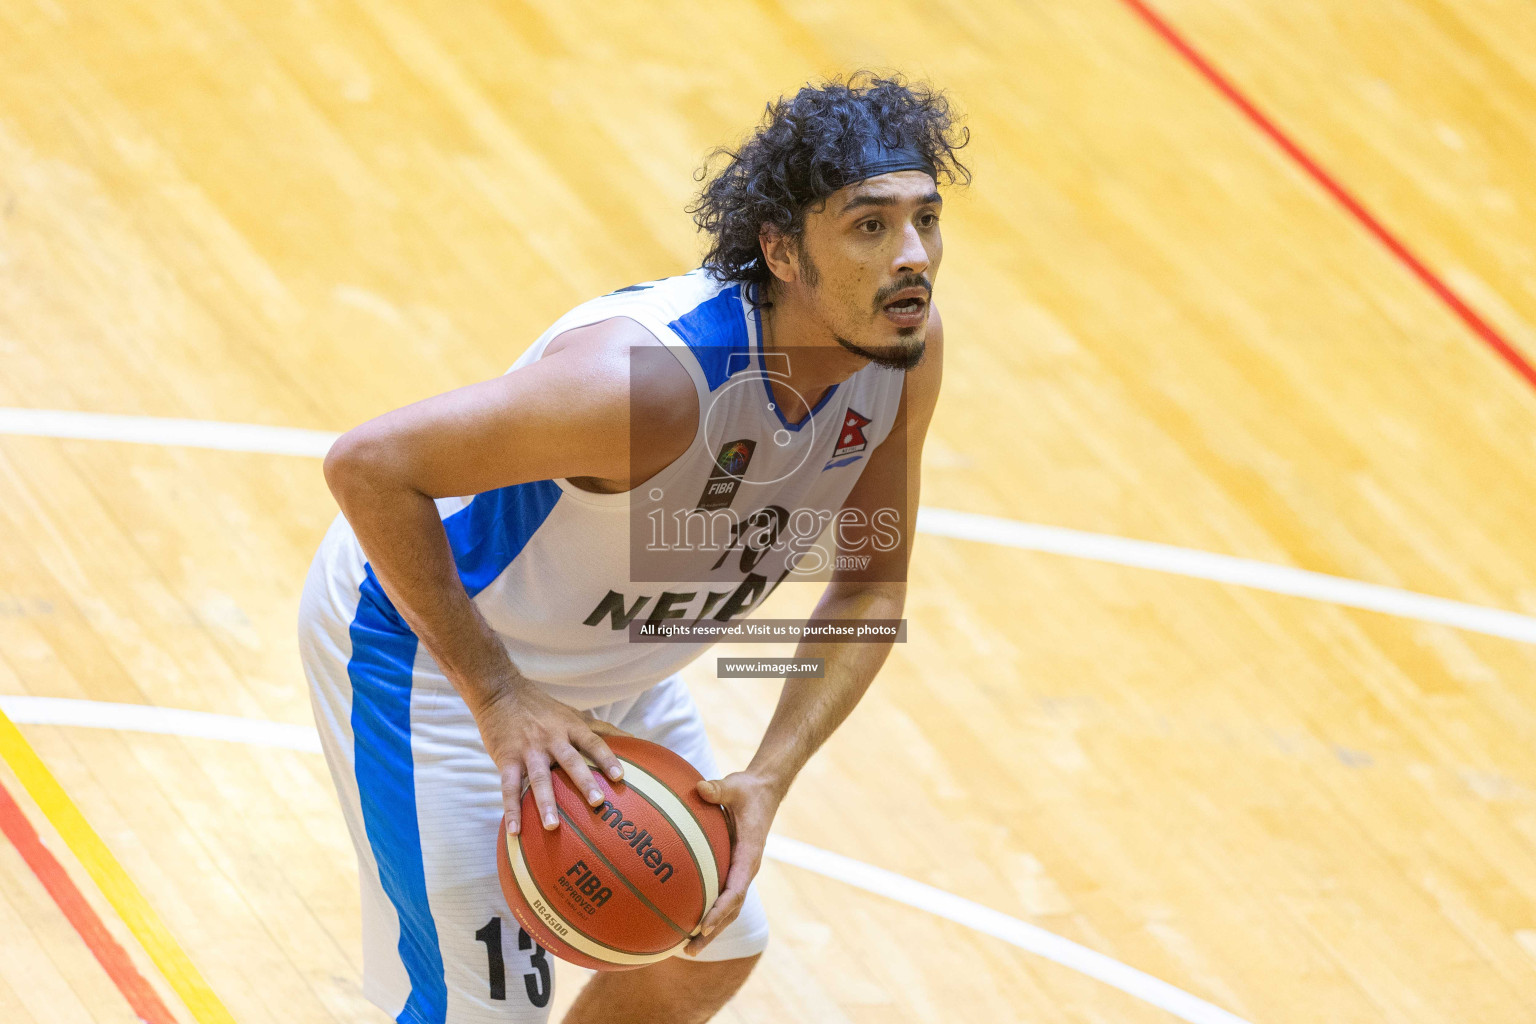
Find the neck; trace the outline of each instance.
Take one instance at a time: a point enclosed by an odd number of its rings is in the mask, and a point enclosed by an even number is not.
[[[787,360],[788,384],[814,405],[826,389],[844,381],[869,364],[865,358],[842,347],[833,332],[815,314],[799,288],[785,288],[780,281],[770,282],[766,295],[767,303],[761,312],[762,334],[761,344],[764,353],[786,353],[789,359],[779,359],[774,365],[765,359],[765,367],[779,373]]]

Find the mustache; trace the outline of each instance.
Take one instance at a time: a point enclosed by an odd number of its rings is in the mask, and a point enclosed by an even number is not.
[[[931,301],[932,284],[926,277],[920,274],[907,274],[899,278],[891,285],[878,291],[874,301],[875,309],[879,310],[899,292],[912,288],[922,288],[925,293],[925,300]]]

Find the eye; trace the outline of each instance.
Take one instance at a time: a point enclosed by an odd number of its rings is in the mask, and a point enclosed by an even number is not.
[[[878,219],[870,219],[859,224],[859,230],[865,233],[874,233],[882,229],[883,226]]]
[[[932,227],[938,224],[939,216],[935,213],[930,212],[922,215],[919,219],[920,225],[924,227]]]

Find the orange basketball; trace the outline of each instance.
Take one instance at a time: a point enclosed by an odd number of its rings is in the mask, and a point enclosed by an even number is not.
[[[657,744],[633,737],[604,737],[624,767],[624,780],[613,784],[594,769],[593,774],[607,799],[599,808],[591,808],[572,787],[563,771],[553,772],[553,786],[562,817],[559,829],[543,830],[531,790],[524,787],[521,812],[525,826],[520,836],[507,835],[504,822],[497,855],[501,884],[510,909],[524,929],[546,950],[572,963],[595,970],[627,970],[659,961],[678,953],[716,900],[730,861],[730,832],[724,811],[696,796],[695,784],[703,778],[684,758]]]

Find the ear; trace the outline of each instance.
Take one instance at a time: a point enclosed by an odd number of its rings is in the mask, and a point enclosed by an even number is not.
[[[792,236],[784,232],[775,225],[765,222],[760,229],[759,241],[765,263],[771,273],[779,280],[788,283],[799,281],[798,256],[798,249]]]

